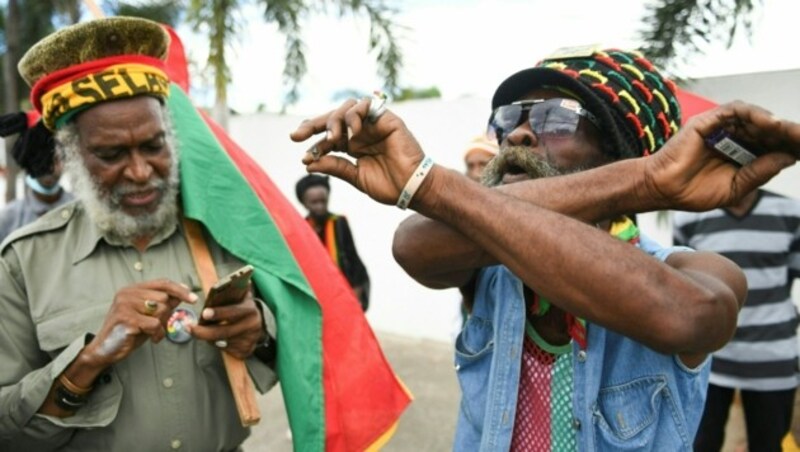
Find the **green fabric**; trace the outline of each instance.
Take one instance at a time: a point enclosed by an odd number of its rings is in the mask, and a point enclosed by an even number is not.
[[[91,105],[86,105],[76,108],[65,113],[57,119],[55,125],[55,129],[57,130],[61,128],[65,125],[78,114],[94,106],[90,104]]]
[[[526,321],[525,326],[526,334],[538,347],[547,352],[556,355],[562,355],[571,352],[572,348],[572,342],[562,345],[552,345],[539,335],[530,323],[531,322]]]
[[[240,424],[219,350],[207,342],[199,341],[177,344],[165,340],[155,344],[147,341],[126,358],[109,369],[109,380],[99,380],[86,405],[69,418],[55,419],[35,414],[55,379],[76,356],[87,334],[98,331],[118,290],[135,283],[163,278],[187,285],[201,297],[195,306],[184,303],[182,307],[200,311],[202,293],[187,243],[179,228],[163,233],[142,253],[131,247],[111,243],[104,239],[78,203],[72,203],[48,213],[40,221],[27,226],[11,235],[4,246],[0,265],[0,358],[0,450],[20,450],[22,444],[18,438],[9,443],[6,434],[25,426],[30,441],[37,441],[26,450],[92,451],[167,450],[174,441],[180,441],[182,450],[234,450],[249,433]],[[258,388],[264,391],[276,383],[276,376],[266,365],[253,358],[247,360],[248,369]],[[218,274],[225,274],[239,267],[242,262],[221,250],[212,240],[209,246]],[[104,427],[82,431],[80,435],[74,435],[74,427]]]
[[[185,215],[204,224],[221,246],[255,267],[254,281],[259,293],[275,314],[280,330],[290,332],[279,337],[278,369],[285,402],[297,450],[323,450],[325,446],[325,415],[324,393],[323,389],[321,311],[315,296],[269,212],[223,149],[184,93],[174,85],[167,103],[171,112],[181,150],[181,188]]]
[[[551,383],[551,450],[558,452],[572,452],[577,451],[577,431],[573,428],[572,407],[572,396],[574,388],[573,373],[573,360],[571,354],[565,354],[557,357],[553,367],[553,373]]]

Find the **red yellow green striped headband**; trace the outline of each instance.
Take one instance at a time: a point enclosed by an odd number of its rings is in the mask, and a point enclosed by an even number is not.
[[[34,84],[31,93],[31,101],[36,109],[41,113],[45,126],[52,130],[61,126],[75,114],[99,103],[142,95],[149,95],[164,99],[169,96],[169,82],[163,61],[157,58],[140,55],[120,55],[91,61],[62,69],[43,77]]]

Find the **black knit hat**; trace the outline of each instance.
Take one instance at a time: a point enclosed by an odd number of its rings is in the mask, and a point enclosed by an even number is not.
[[[55,144],[51,131],[46,128],[35,112],[18,112],[0,116],[0,136],[7,137],[16,134],[20,134],[12,148],[12,157],[26,173],[35,178],[46,175],[52,174],[54,168]]]
[[[303,204],[303,196],[307,190],[315,186],[322,186],[330,193],[329,176],[322,176],[315,174],[309,174],[300,179],[296,184],[295,190],[297,199]]]
[[[602,150],[614,160],[648,155],[658,150],[677,131],[681,121],[680,106],[676,97],[676,86],[672,81],[663,77],[658,71],[641,53],[614,49],[600,50],[588,47],[560,49],[534,67],[515,73],[500,84],[492,98],[492,109],[509,104],[532,90],[539,88],[550,88],[564,91],[581,100],[585,107],[599,118],[602,128]]]

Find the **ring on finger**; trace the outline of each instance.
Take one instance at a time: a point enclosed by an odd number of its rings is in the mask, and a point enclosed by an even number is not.
[[[317,146],[315,145],[311,150],[310,152],[314,161],[315,161],[319,160],[320,156],[320,152]]]
[[[228,344],[228,343],[225,339],[221,339],[216,341],[215,341],[214,345],[218,348],[223,349],[227,348]]]
[[[369,108],[367,114],[367,118],[370,123],[376,123],[381,116],[385,113],[387,109],[386,105],[387,101],[387,95],[380,91],[375,91],[372,97],[368,99],[370,100]]]
[[[144,314],[148,316],[152,316],[156,311],[158,306],[157,302],[153,300],[148,299],[144,301]]]

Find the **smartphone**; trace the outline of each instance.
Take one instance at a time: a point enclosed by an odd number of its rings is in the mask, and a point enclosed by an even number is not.
[[[718,129],[709,136],[705,138],[705,143],[707,147],[714,149],[723,154],[741,166],[747,165],[755,159],[757,155],[741,143],[733,139],[728,132],[723,129]]]
[[[204,309],[235,304],[241,302],[250,289],[253,270],[252,265],[246,265],[217,281],[211,288],[205,299]],[[198,323],[203,324],[213,323],[213,321],[204,320],[201,315]]]

